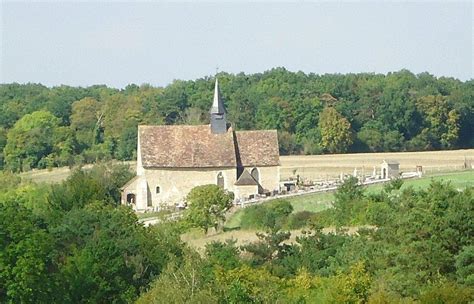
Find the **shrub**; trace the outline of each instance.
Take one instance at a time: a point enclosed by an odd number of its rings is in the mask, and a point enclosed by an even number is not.
[[[270,228],[270,229],[278,227],[280,228],[284,226],[288,220],[288,216],[292,213],[293,209],[292,204],[285,200],[277,200],[270,204],[260,205],[256,205],[248,207],[244,210],[244,212],[241,223],[241,228],[246,229],[265,229]]]
[[[269,223],[265,223],[269,217],[268,212],[269,214],[269,209],[262,205],[255,205],[245,208],[244,210],[241,222],[241,228],[246,229],[260,229],[265,227]]]
[[[298,229],[302,228],[306,226],[310,223],[310,221],[315,214],[315,213],[308,211],[303,211],[292,214],[288,217],[287,226],[288,229]]]
[[[335,222],[335,215],[332,209],[327,209],[313,214],[308,222],[310,226],[317,227],[321,227],[333,225]]]

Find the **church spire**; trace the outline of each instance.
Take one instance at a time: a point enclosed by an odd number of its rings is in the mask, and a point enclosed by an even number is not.
[[[225,113],[224,106],[221,97],[218,82],[217,76],[215,82],[214,94],[213,103],[211,108],[210,113],[217,113],[221,114]]]
[[[227,125],[224,105],[220,95],[220,93],[217,76],[216,77],[213,102],[210,112],[211,131],[216,134],[227,133]]]

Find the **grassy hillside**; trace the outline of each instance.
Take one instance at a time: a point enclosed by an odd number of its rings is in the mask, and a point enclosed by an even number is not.
[[[420,188],[425,188],[430,184],[432,180],[441,181],[439,180],[450,181],[454,187],[459,188],[474,187],[474,171],[463,171],[459,172],[455,172],[443,174],[438,174],[426,176],[422,178],[405,180],[401,190],[409,187]],[[329,208],[334,197],[332,193],[314,193],[316,194],[311,194],[294,197],[290,197],[285,199],[291,203],[293,207],[293,213],[303,211],[318,212]],[[243,213],[243,209],[238,209],[235,213],[230,216],[225,226],[228,229],[235,229],[239,227]],[[384,185],[379,184],[366,187],[368,192],[379,192]],[[264,204],[271,204],[271,201]]]

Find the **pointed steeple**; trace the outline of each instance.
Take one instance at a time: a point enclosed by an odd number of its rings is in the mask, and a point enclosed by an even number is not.
[[[216,134],[227,133],[227,125],[224,105],[220,95],[218,80],[216,76],[213,103],[210,112],[211,131]]]
[[[221,97],[218,82],[217,76],[215,82],[214,94],[213,103],[211,108],[210,113],[217,113],[221,114],[225,113],[225,111],[223,103]]]

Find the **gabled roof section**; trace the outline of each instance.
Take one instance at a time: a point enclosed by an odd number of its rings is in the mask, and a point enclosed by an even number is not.
[[[136,176],[134,177],[130,180],[123,186],[119,189],[123,191],[124,190],[133,184],[138,180],[139,176]]]
[[[386,160],[382,161],[389,165],[399,165],[400,163],[396,160]]]
[[[236,137],[237,155],[239,155],[238,164],[244,167],[255,166],[275,166],[279,165],[279,152],[277,132],[276,130],[259,130],[257,131],[235,131]]]
[[[241,186],[246,185],[258,185],[258,183],[251,175],[247,170],[244,170],[238,179],[234,184],[235,185]]]
[[[139,126],[138,130],[139,134],[142,163],[143,167],[148,168],[192,168],[215,167],[236,167],[236,159],[233,138],[233,132],[231,128],[225,133],[221,134],[213,134],[209,125],[188,126],[186,125],[166,125],[164,126]]]

